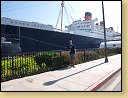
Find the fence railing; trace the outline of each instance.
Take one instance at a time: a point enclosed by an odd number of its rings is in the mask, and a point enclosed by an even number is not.
[[[19,78],[32,75],[37,74],[48,71],[53,70],[54,70],[68,66],[70,62],[69,57],[69,51],[63,51],[59,50],[61,51],[50,51],[36,52],[24,53],[16,54],[0,55],[2,56],[1,59],[1,82],[7,81],[12,79]],[[99,50],[78,50],[77,49],[76,54],[75,64],[79,64],[84,62],[97,59],[102,57],[104,57],[99,54]],[[103,53],[104,55],[104,52]]]

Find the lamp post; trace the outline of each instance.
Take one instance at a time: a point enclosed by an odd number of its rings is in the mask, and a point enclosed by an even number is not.
[[[104,5],[102,0],[102,7],[103,19],[104,32],[104,36],[105,48],[105,63],[108,62],[107,54],[107,50],[106,39],[106,35],[105,22],[104,9]]]

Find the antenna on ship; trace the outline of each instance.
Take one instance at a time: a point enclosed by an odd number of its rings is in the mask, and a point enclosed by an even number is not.
[[[64,1],[62,1],[61,6],[62,10],[61,21],[61,30],[62,32],[62,28],[63,18],[63,13]]]

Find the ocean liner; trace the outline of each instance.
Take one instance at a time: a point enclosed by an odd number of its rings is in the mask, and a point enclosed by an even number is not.
[[[73,21],[73,23],[64,27],[68,29],[67,30],[63,30],[61,29],[60,31],[55,29],[52,25],[41,24],[36,22],[30,22],[12,19],[11,18],[1,17],[1,36],[7,39],[5,40],[8,41],[15,45],[16,45],[21,48],[22,52],[32,52],[50,50],[65,50],[69,43],[70,38],[71,39],[78,49],[86,49],[99,48],[101,43],[104,41],[103,23],[102,20],[99,24],[94,22],[98,21],[98,18],[92,19],[92,13],[88,12],[86,12],[85,15],[84,20],[81,20]],[[121,34],[114,31],[112,26],[108,28],[104,28],[106,29],[106,37],[107,41],[117,40],[121,40]],[[63,8],[63,1],[62,3],[62,10]]]

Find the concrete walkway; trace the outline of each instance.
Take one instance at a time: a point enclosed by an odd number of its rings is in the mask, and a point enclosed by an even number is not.
[[[2,82],[1,85],[1,91],[95,91],[99,89],[101,87],[108,81],[117,73],[121,70],[121,54],[117,54],[119,55],[116,55],[108,57],[108,63],[104,63],[104,59],[105,58],[92,61],[89,62],[76,65],[75,64],[75,68],[71,67],[72,68],[66,68],[54,71],[51,71],[40,74],[35,75],[22,78],[18,79],[11,80],[6,82]]]

